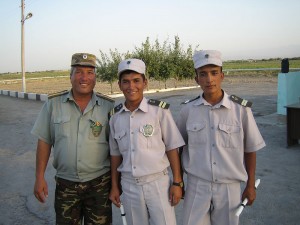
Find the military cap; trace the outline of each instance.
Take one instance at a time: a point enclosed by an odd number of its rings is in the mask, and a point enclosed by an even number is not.
[[[199,51],[195,51],[194,55],[193,56],[194,68],[197,69],[206,65],[212,64],[213,65],[220,66],[221,68],[222,64],[221,54],[219,51],[213,50],[201,50]]]
[[[127,59],[120,62],[118,68],[118,77],[123,71],[130,70],[131,70],[141,74],[145,74],[146,67],[144,62],[143,61],[139,59],[134,59],[134,58],[132,59]]]
[[[96,56],[92,54],[86,53],[76,53],[72,55],[71,66],[85,66],[96,67]]]

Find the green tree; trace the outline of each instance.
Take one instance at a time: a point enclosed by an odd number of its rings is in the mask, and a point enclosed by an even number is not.
[[[114,51],[110,49],[109,51],[110,53],[110,58],[107,54],[100,50],[100,58],[97,58],[97,62],[98,64],[96,69],[97,79],[103,82],[107,82],[110,84],[111,92],[112,94],[113,92],[113,88],[112,86],[114,81],[118,79],[117,75],[118,69],[118,65],[122,59],[122,55],[115,49]]]

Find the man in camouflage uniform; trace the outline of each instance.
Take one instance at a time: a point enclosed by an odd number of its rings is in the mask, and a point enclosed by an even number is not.
[[[110,167],[108,137],[108,114],[113,107],[114,102],[109,98],[93,91],[96,83],[96,76],[95,72],[96,62],[96,56],[84,53],[77,53],[72,56],[70,80],[72,85],[71,90],[52,95],[44,105],[31,132],[38,137],[37,151],[36,156],[36,179],[34,189],[34,195],[41,202],[45,202],[48,195],[48,187],[44,176],[52,147],[53,149],[53,165],[57,172],[56,177],[55,207],[56,215],[56,224],[81,224],[83,219],[85,224],[101,224],[110,225],[112,220],[111,203],[108,198],[108,194],[110,189]]]

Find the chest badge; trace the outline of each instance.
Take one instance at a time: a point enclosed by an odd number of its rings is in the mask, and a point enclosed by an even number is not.
[[[151,124],[147,124],[143,126],[143,135],[146,137],[151,137],[153,135],[154,131],[154,129],[152,125]]]
[[[102,130],[102,126],[103,127],[101,123],[98,121],[89,120],[91,121],[90,129],[91,127],[92,131],[92,132],[94,136],[94,137],[98,137],[100,134]]]

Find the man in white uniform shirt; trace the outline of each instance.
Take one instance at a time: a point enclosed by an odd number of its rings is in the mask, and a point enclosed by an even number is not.
[[[255,121],[250,106],[253,104],[234,95],[230,96],[220,87],[225,75],[222,71],[221,52],[212,50],[195,52],[193,58],[196,75],[195,80],[201,86],[203,93],[195,99],[186,102],[180,113],[177,123],[179,129],[187,145],[183,148],[182,155],[182,162],[184,170],[187,174],[187,189],[185,194],[183,218],[184,225],[238,225],[238,219],[235,215],[235,211],[239,206],[241,199],[248,198],[250,206],[256,198],[255,185],[256,151],[264,147],[265,143],[259,131]],[[241,197],[240,182],[247,182]]]
[[[180,162],[177,149],[185,144],[172,117],[168,104],[164,102],[152,99],[148,100],[143,96],[143,91],[147,85],[147,80],[145,77],[145,66],[144,62],[138,59],[129,59],[121,61],[118,68],[119,82],[119,86],[125,97],[125,102],[115,107],[111,114],[110,125],[110,144],[111,164],[112,186],[110,194],[111,201],[119,208],[121,191],[119,185],[119,177],[121,172],[122,202],[124,206],[128,225],[176,225],[174,206],[179,203],[182,195],[182,187],[183,185],[180,168]],[[171,183],[167,169],[170,165],[173,177]]]

